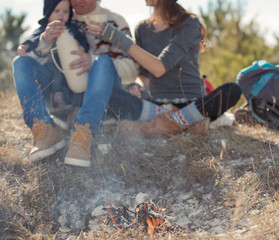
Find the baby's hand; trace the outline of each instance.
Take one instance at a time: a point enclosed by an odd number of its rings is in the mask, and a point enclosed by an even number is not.
[[[17,50],[17,54],[20,56],[24,56],[23,57],[27,56],[26,49],[27,49],[25,45],[19,45]]]
[[[42,34],[42,37],[46,42],[51,43],[58,37],[61,35],[61,34],[66,28],[63,22],[59,20],[55,20],[49,23],[48,24],[45,30]]]

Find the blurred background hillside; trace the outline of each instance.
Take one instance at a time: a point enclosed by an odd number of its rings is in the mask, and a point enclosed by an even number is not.
[[[263,16],[251,16],[247,21],[247,16],[248,0],[208,0],[196,1],[194,10],[183,5],[186,0],[179,0],[182,6],[198,14],[205,24],[207,31],[207,51],[200,54],[200,69],[201,74],[205,74],[214,87],[226,82],[235,81],[236,76],[241,69],[250,65],[256,60],[264,59],[273,64],[278,64],[279,36],[273,34],[271,43],[269,30],[274,28],[276,22],[270,25],[270,29],[267,29],[266,22],[264,25]],[[8,90],[13,89],[13,85],[11,65],[11,61],[16,54],[16,50],[23,37],[31,33],[37,25],[37,21],[41,18],[43,1],[40,2],[40,11],[36,11],[38,15],[37,19],[30,24],[27,12],[20,12],[20,6],[10,7],[6,0],[0,2],[1,7],[0,16],[0,95],[5,94]],[[150,9],[146,8],[145,16],[139,13],[136,18],[130,19],[128,14],[127,20],[133,30],[135,23],[135,19],[148,17],[150,13]],[[105,0],[100,4],[104,7],[108,7],[114,11],[120,12],[109,6],[109,0]],[[130,9],[118,3],[127,13]],[[28,6],[28,0],[21,3]],[[265,6],[268,1],[262,4],[264,10]],[[139,0],[134,5],[140,4]],[[186,3],[191,6],[192,3]],[[254,3],[254,0],[249,1]],[[12,3],[17,1],[11,1]]]

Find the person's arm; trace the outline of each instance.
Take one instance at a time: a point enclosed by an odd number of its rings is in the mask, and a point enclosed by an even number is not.
[[[108,23],[94,23],[94,27],[88,27],[88,31],[93,34],[98,35],[104,40],[111,43],[126,52],[140,65],[146,69],[156,77],[160,77],[165,74],[166,70],[163,64],[159,58],[149,53],[134,43],[132,39],[127,36],[122,32]]]
[[[64,24],[60,21],[56,20],[48,24],[44,29],[42,26],[39,30],[35,35],[32,40],[32,42],[26,42],[28,43],[32,43],[28,49],[25,51],[29,52],[32,51],[35,55],[36,57],[41,58],[47,57],[49,53],[52,47],[53,47],[54,41],[65,29],[65,28]]]
[[[111,25],[106,23],[102,24],[95,24],[100,27],[98,30],[94,30],[97,34],[99,30],[100,37],[104,40],[112,43],[130,54],[140,65],[151,73],[158,78],[165,74],[168,71],[176,66],[181,59],[187,55],[190,48],[200,43],[201,35],[200,31],[200,27],[198,19],[188,19],[182,24],[183,31],[177,31],[176,35],[172,38],[167,46],[163,49],[161,53],[158,57],[151,54],[134,43],[132,39],[128,38]],[[185,34],[190,33],[192,34]]]
[[[54,39],[55,39],[61,35],[64,30],[66,30],[66,26],[60,21],[59,20],[55,20],[51,22],[50,22],[47,26],[45,30],[42,34],[41,36],[43,40],[44,40],[48,43],[53,43]]]
[[[133,83],[130,83],[124,87],[124,90],[137,97],[140,98],[142,97],[142,93],[144,90],[144,88],[139,84],[135,82],[131,82]]]
[[[102,41],[99,37],[98,39],[99,43],[97,48],[98,54],[102,54],[102,52],[109,55],[111,58],[122,81],[122,83],[126,84],[132,82],[134,82],[138,75],[138,65],[134,59],[125,51],[117,46],[113,44],[111,44],[107,41]],[[124,17],[116,13],[108,12],[108,21],[112,26],[116,27],[118,31],[130,38],[132,35],[128,24]],[[87,24],[88,30],[88,37],[94,36],[94,40],[98,34],[95,34],[94,29],[94,22],[90,20]],[[93,32],[93,35],[89,34]]]
[[[166,69],[161,60],[157,57],[151,54],[137,45],[136,44],[132,44],[128,51],[128,54],[132,56],[140,65],[151,73],[157,78],[161,77],[162,76],[166,73]]]
[[[139,75],[135,82],[128,84],[125,88],[125,90],[129,92],[131,94],[138,97],[138,98],[142,98],[142,93],[149,90],[149,78],[145,77],[146,76]]]
[[[151,54],[134,43],[131,38],[129,38],[123,34],[119,31],[117,32],[117,37],[115,37],[116,35],[114,35],[117,30],[117,29],[113,27],[109,24],[104,24],[104,28],[101,34],[103,39],[107,41],[111,42],[121,48],[129,54],[140,65],[147,70],[156,77],[158,78],[162,76],[166,73],[166,70],[161,60],[157,57]],[[95,29],[92,29],[88,31],[90,31],[94,34],[97,34],[101,32]]]
[[[51,43],[46,42],[42,37],[42,33],[44,32],[44,27],[43,29],[42,27],[36,30],[35,30],[31,37],[18,47],[17,51],[18,55],[23,56],[31,56],[33,57],[40,62],[43,61],[42,59],[48,56],[50,50],[53,44]]]

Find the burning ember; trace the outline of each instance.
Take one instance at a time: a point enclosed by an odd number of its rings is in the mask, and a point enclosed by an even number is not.
[[[174,224],[168,221],[168,217],[164,216],[163,214],[166,209],[162,209],[157,207],[154,203],[148,202],[144,202],[134,207],[136,211],[132,211],[125,207],[126,206],[117,207],[113,205],[112,207],[107,207],[102,210],[108,210],[109,216],[104,221],[105,224],[114,226],[118,230],[123,230],[140,225],[142,225],[147,233],[150,235],[154,235],[156,233],[163,233],[173,231],[181,231],[182,229],[181,227]]]
[[[112,225],[114,227],[118,230],[124,229],[124,230],[130,227],[131,225],[132,219],[132,215],[134,215],[134,212],[130,211],[129,209],[122,205],[121,207],[117,207],[113,205],[111,206],[113,207],[107,207],[102,209],[108,211],[109,215],[104,221],[104,223],[108,225]]]

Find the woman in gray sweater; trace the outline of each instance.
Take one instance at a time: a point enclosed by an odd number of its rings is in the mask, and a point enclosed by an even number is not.
[[[237,103],[241,95],[241,91],[238,85],[234,83],[228,83],[221,86],[208,95],[205,95],[204,84],[200,77],[199,68],[199,55],[201,48],[205,48],[205,29],[196,16],[192,13],[187,11],[174,0],[146,0],[146,5],[153,8],[153,13],[150,18],[141,22],[136,29],[136,44],[110,24],[96,24],[100,29],[87,29],[93,33],[99,34],[102,39],[111,43],[125,51],[137,61],[141,67],[141,79],[147,79],[149,83],[149,88],[151,95],[151,101],[159,105],[170,103],[179,108],[179,110],[171,114],[170,118],[176,121],[185,129],[203,120],[207,117],[214,120],[227,110]],[[137,123],[132,123],[132,128],[143,128],[142,123],[137,127]],[[139,91],[135,95],[140,96]]]

